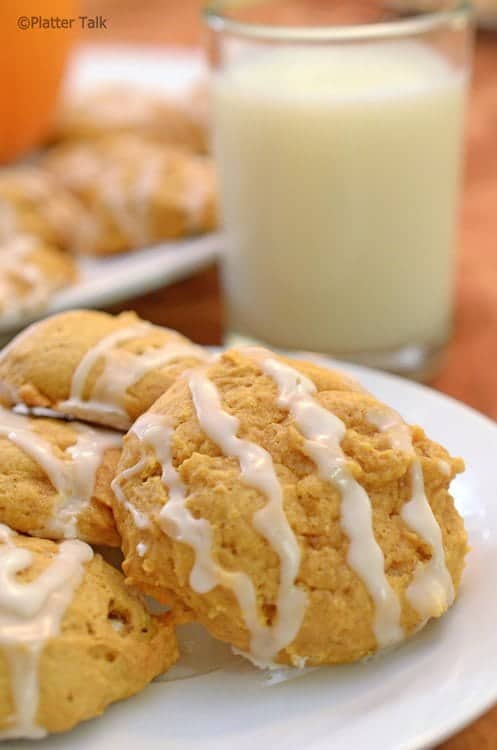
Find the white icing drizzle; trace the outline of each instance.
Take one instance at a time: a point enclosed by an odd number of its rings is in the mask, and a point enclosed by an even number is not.
[[[162,466],[162,479],[168,490],[168,501],[159,513],[159,523],[164,532],[176,540],[188,544],[195,550],[196,556],[190,576],[190,584],[196,592],[205,593],[211,590],[218,582],[217,568],[211,556],[211,527],[207,520],[194,518],[187,507],[187,493],[178,473],[172,464],[171,443],[173,432],[163,415],[147,413],[139,418],[132,427],[132,431],[144,445],[151,447]]]
[[[171,341],[158,348],[152,347],[139,354],[135,354],[123,349],[114,350],[113,356],[107,359],[107,365],[95,384],[93,391],[94,400],[101,404],[108,404],[125,414],[120,405],[127,390],[151,370],[156,370],[181,358],[193,358],[205,360],[205,354],[200,348],[188,343],[180,343]]]
[[[40,691],[38,670],[40,657],[47,642],[59,634],[61,621],[84,575],[84,565],[92,559],[93,553],[89,546],[79,541],[63,542],[58,548],[58,553],[48,567],[32,582],[22,583],[17,578],[17,574],[29,568],[34,561],[34,555],[30,551],[15,544],[16,534],[4,525],[0,525],[0,649],[4,652],[9,666],[15,712],[7,729],[0,729],[0,739],[29,738],[39,738],[46,735],[46,730],[36,723]]]
[[[344,423],[320,404],[315,397],[317,392],[314,383],[297,370],[279,360],[266,349],[247,347],[242,350],[244,355],[256,362],[264,373],[275,381],[278,391],[277,405],[290,413],[304,438],[304,451],[316,464],[321,478],[331,483],[341,494],[341,526],[349,540],[347,560],[351,568],[360,577],[375,605],[374,633],[380,649],[399,642],[405,635],[400,624],[401,608],[399,600],[386,578],[383,552],[374,537],[371,502],[363,487],[355,480],[347,467],[347,459],[340,445],[346,431]]]
[[[36,244],[34,238],[27,234],[19,234],[11,239],[4,245],[2,245],[2,251],[4,247],[8,247],[8,254],[4,253],[6,257],[1,260],[2,267],[8,267],[11,261],[16,262],[24,259],[32,251]]]
[[[42,308],[51,294],[54,285],[45,277],[37,264],[29,260],[29,256],[35,249],[35,239],[26,235],[19,235],[11,239],[0,248],[0,311],[5,315],[17,314],[22,311],[36,310]],[[26,291],[20,293],[17,286],[19,282],[27,287]]]
[[[214,384],[199,369],[189,376],[189,385],[198,421],[203,432],[228,456],[238,458],[242,480],[248,485],[255,488],[266,498],[267,503],[253,515],[253,526],[268,542],[278,555],[280,563],[280,581],[276,602],[277,612],[274,623],[271,627],[259,625],[251,628],[251,656],[255,663],[268,665],[280,650],[292,642],[300,630],[307,604],[307,594],[295,584],[299,572],[301,557],[299,545],[284,511],[282,489],[275,471],[271,455],[259,445],[238,437],[239,419],[223,410],[218,392]],[[247,623],[257,621],[257,612],[246,613],[243,607],[243,598],[234,590]],[[166,504],[163,515],[168,516]]]
[[[167,168],[167,155],[163,153],[157,153],[153,151],[145,161],[138,173],[132,187],[132,201],[136,208],[136,218],[135,227],[131,236],[138,247],[149,244],[153,240],[152,229],[152,203],[154,196],[160,187],[161,179],[164,175]]]
[[[214,192],[214,187],[211,174],[205,169],[205,165],[202,161],[202,157],[192,157],[190,161],[185,164],[184,173],[184,182],[182,196],[182,205],[186,214],[188,231],[193,232],[202,231],[205,213],[208,203]]]
[[[55,158],[54,171],[70,188],[81,194],[97,189],[104,208],[120,232],[133,247],[147,245],[151,239],[151,209],[154,197],[160,188],[161,182],[167,168],[167,155],[164,150],[131,136],[122,136],[115,143],[102,150],[88,144],[79,144],[59,159]]]
[[[445,476],[450,477],[451,475],[451,468],[450,464],[446,461],[442,459],[438,459],[438,465],[441,471]]]
[[[132,429],[144,445],[152,449],[162,466],[162,479],[168,490],[168,500],[159,514],[159,524],[165,533],[176,541],[188,544],[196,553],[190,576],[190,586],[198,593],[207,593],[219,584],[232,591],[236,597],[251,637],[249,658],[259,667],[273,666],[272,661],[279,651],[295,638],[300,628],[306,605],[307,596],[294,585],[300,562],[300,551],[281,507],[281,490],[269,455],[260,447],[245,441],[236,442],[237,419],[218,409],[217,392],[209,388],[210,382],[193,370],[189,382],[197,408],[210,429],[218,418],[225,424],[219,428],[230,445],[235,446],[243,466],[242,470],[245,480],[265,494],[270,492],[268,504],[254,515],[254,525],[275,547],[282,561],[281,580],[277,603],[278,611],[274,624],[269,627],[261,623],[254,586],[249,576],[242,572],[229,572],[217,564],[212,557],[212,529],[207,519],[196,519],[187,508],[188,493],[172,461],[171,442],[174,432],[163,415],[148,413],[139,418]]]
[[[28,201],[35,212],[45,221],[55,234],[58,240],[72,245],[76,238],[86,236],[91,218],[74,197],[65,191],[61,191],[59,187],[47,171],[36,168],[16,168],[3,170],[0,179],[1,185],[12,186],[22,195],[23,202]],[[24,229],[25,222],[18,206],[17,200],[7,196],[2,198],[2,202],[9,203],[9,208],[3,213],[2,228],[6,230],[9,237],[16,233],[16,229]],[[11,215],[7,215],[10,209]],[[77,234],[74,233],[77,226]]]
[[[136,509],[133,503],[129,502],[121,486],[122,482],[139,474],[146,465],[147,461],[143,456],[137,463],[121,472],[114,479],[111,484],[111,487],[117,500],[121,503],[132,516],[135,526],[140,529],[150,528],[150,521],[147,515]],[[136,422],[132,429],[133,432],[136,426]]]
[[[184,211],[188,230],[192,233],[201,229],[206,205],[214,190],[211,171],[206,168],[206,158],[190,155],[182,155],[132,137],[124,137],[116,143],[115,151],[110,153],[111,163],[115,161],[114,169],[109,169],[103,183],[105,200],[115,222],[131,243],[137,246],[149,244],[152,239],[151,212],[155,197],[159,192],[161,185],[168,182],[170,173],[177,171],[182,181],[182,188],[178,194],[178,206]]]
[[[119,429],[130,428],[131,420],[124,407],[123,403],[127,390],[151,370],[158,369],[180,358],[193,357],[203,361],[208,357],[200,347],[175,337],[171,331],[171,340],[159,347],[150,347],[139,354],[133,353],[118,347],[122,343],[146,336],[158,328],[149,323],[141,322],[128,327],[115,331],[102,339],[83,356],[73,375],[69,398],[58,405],[58,409],[68,414],[81,418],[89,418],[99,422],[103,415],[106,423]],[[94,385],[91,399],[83,401],[83,393],[88,376],[97,361],[103,358],[103,369]]]
[[[422,468],[413,446],[409,427],[395,410],[385,407],[373,409],[368,413],[368,421],[388,437],[392,447],[413,457],[410,469],[411,491],[410,500],[403,505],[400,515],[406,524],[426,543],[431,547],[432,557],[428,562],[419,564],[414,573],[413,578],[406,591],[406,596],[411,605],[423,619],[439,616],[453,603],[455,595],[452,579],[446,565],[442,534],[426,496]]]
[[[154,240],[152,221],[152,208],[161,202],[161,187],[170,183],[172,177],[180,182],[174,197],[178,208],[184,212],[187,231],[194,232],[202,229],[205,208],[214,191],[213,177],[206,158],[187,154],[144,141],[131,134],[123,134],[103,148],[89,144],[78,144],[71,149],[52,159],[51,168],[62,182],[85,199],[90,192],[98,191],[97,197],[104,211],[132,247],[144,246]]]
[[[167,165],[167,159],[164,152],[142,141],[137,141],[133,138],[127,138],[120,144],[126,148],[118,149],[115,154],[111,152],[105,175],[98,183],[105,206],[116,225],[132,246],[141,246],[149,244],[151,239],[151,210],[153,199],[160,187]]]
[[[100,195],[102,201],[112,220],[121,233],[131,242],[136,241],[136,228],[135,223],[136,219],[130,211],[130,207],[125,190],[125,169],[123,163],[114,163],[110,162],[105,165],[105,171],[98,183]]]
[[[0,434],[16,445],[43,469],[59,496],[59,503],[54,507],[52,516],[43,529],[32,529],[32,533],[41,534],[45,532],[56,538],[75,538],[78,534],[78,519],[91,500],[94,490],[96,475],[106,449],[120,446],[122,441],[121,436],[109,431],[97,430],[84,425],[72,424],[71,426],[77,433],[77,440],[65,450],[64,457],[57,456],[54,451],[54,445],[33,429],[35,422],[28,417],[0,408]]]

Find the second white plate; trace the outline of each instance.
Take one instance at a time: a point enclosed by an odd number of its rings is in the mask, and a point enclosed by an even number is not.
[[[85,258],[78,260],[80,275],[78,282],[54,296],[48,308],[37,314],[1,318],[0,323],[0,342],[37,318],[75,307],[102,307],[124,301],[182,279],[202,269],[215,260],[221,249],[221,235],[211,234],[179,241],[161,243],[157,246],[106,258]],[[67,96],[103,83],[128,82],[152,91],[160,91],[179,97],[194,81],[198,80],[204,70],[201,56],[193,52],[185,52],[177,49],[147,48],[124,45],[90,45],[81,48],[75,56],[68,73],[65,88]]]

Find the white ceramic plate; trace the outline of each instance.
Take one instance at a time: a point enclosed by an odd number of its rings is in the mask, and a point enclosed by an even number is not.
[[[495,572],[497,568],[497,510],[494,468],[497,452],[497,425],[463,405],[422,386],[360,367],[343,366],[380,398],[398,409],[407,420],[423,425],[430,436],[467,461],[467,472],[452,484],[459,510],[464,514],[472,548],[459,599],[451,611],[395,651],[365,663],[350,666],[321,668],[280,684],[269,686],[265,676],[238,658],[226,658],[228,648],[218,643],[205,664],[198,665],[194,654],[187,654],[171,676],[178,679],[151,684],[141,695],[110,708],[103,717],[83,725],[67,736],[51,737],[37,744],[38,750],[106,750],[117,747],[121,750],[305,750],[413,750],[431,747],[478,716],[497,699],[497,598],[495,594]],[[224,666],[201,676],[190,676],[198,666],[203,673],[217,665]],[[16,750],[33,746],[26,743],[15,743]]]
[[[73,59],[66,78],[64,95],[70,96],[103,83],[117,83],[128,82],[139,86],[152,92],[162,91],[173,96],[181,96],[188,87],[206,73],[202,56],[197,50],[181,48],[148,45],[144,46],[123,44],[101,45],[82,45]]]
[[[214,261],[221,249],[221,235],[211,234],[181,241],[162,243],[158,246],[101,259],[82,259],[78,261],[80,278],[77,283],[53,296],[48,308],[36,315],[26,315],[0,319],[0,336],[5,336],[25,326],[34,319],[75,307],[103,307],[123,301],[182,279],[202,269]],[[65,88],[67,97],[104,82],[132,82],[152,91],[163,91],[178,97],[203,73],[202,58],[198,54],[171,49],[116,46],[84,46],[75,57],[67,77]]]

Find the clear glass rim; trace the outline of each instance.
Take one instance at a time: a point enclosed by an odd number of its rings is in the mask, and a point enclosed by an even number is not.
[[[428,32],[460,21],[469,22],[473,14],[471,0],[455,0],[453,7],[446,9],[421,11],[419,15],[377,23],[363,24],[316,26],[292,26],[270,25],[239,21],[224,15],[223,9],[236,5],[235,0],[210,0],[202,11],[204,21],[210,29],[216,32],[222,32],[255,40],[330,42],[371,40],[377,38],[392,38],[405,37]]]

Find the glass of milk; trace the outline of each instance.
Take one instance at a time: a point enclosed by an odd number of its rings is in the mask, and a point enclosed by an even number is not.
[[[452,329],[456,228],[461,171],[464,113],[471,55],[471,26],[469,9],[464,2],[430,2],[431,11],[404,17],[376,2],[284,2],[238,2],[212,3],[204,13],[208,29],[208,53],[213,75],[213,140],[220,173],[222,210],[226,235],[226,250],[222,265],[229,343],[254,340],[281,348],[310,350],[427,379],[438,367]]]

